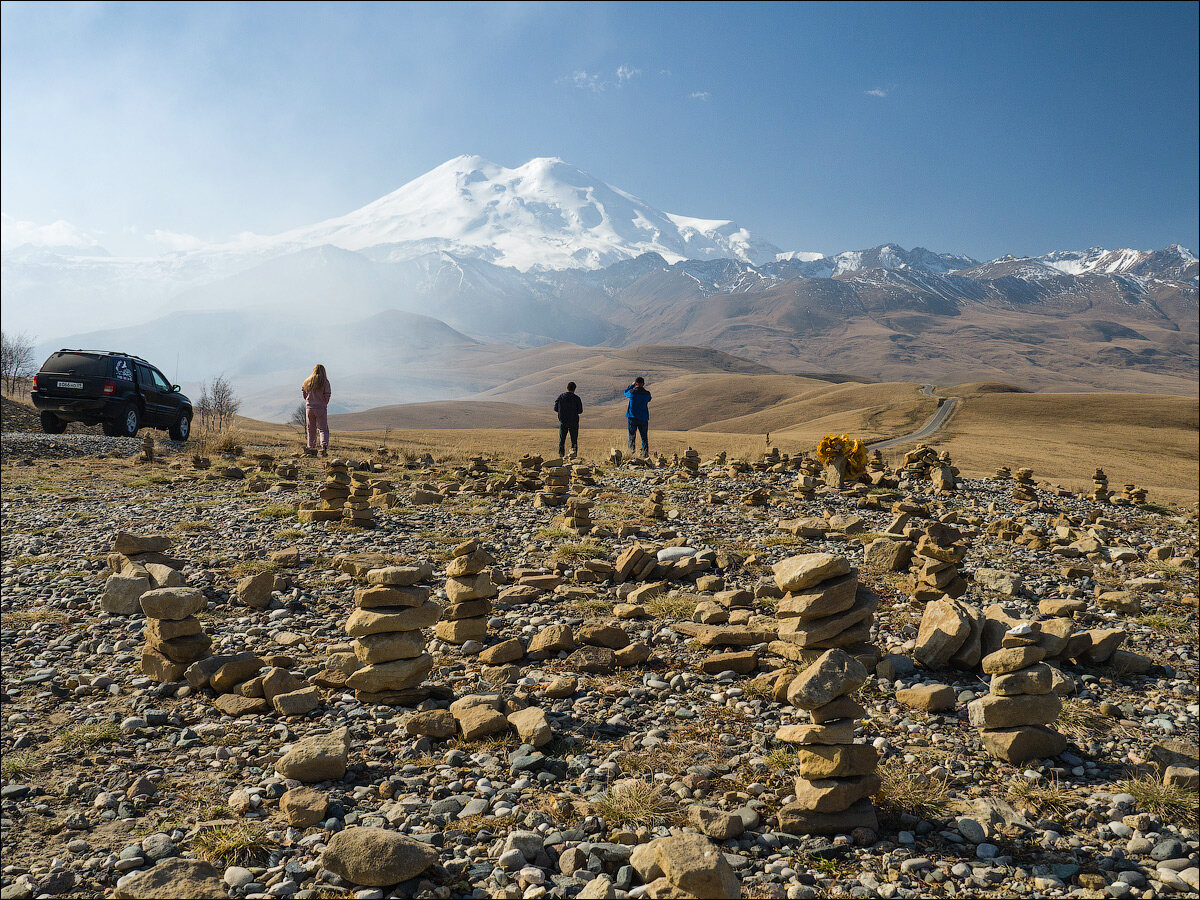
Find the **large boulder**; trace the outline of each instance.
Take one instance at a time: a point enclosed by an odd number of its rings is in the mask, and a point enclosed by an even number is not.
[[[972,623],[961,606],[949,600],[935,600],[926,604],[916,640],[914,655],[922,664],[931,669],[944,668],[965,643],[972,630]]]
[[[438,858],[438,851],[432,846],[388,829],[371,827],[351,827],[335,834],[322,855],[322,865],[330,871],[354,884],[385,887],[416,877],[430,867]]]
[[[741,894],[740,882],[719,848],[705,836],[688,834],[668,837],[655,841],[654,860],[671,885],[694,896],[719,900],[723,898],[738,898]]]
[[[173,900],[184,897],[200,900],[225,900],[228,896],[220,870],[207,861],[174,857],[161,860],[151,868],[138,873],[117,887],[113,896],[127,900]]]
[[[314,783],[338,779],[345,775],[348,765],[350,740],[348,728],[343,727],[326,734],[310,736],[296,743],[276,764],[276,772],[284,778],[290,778],[305,783]]]

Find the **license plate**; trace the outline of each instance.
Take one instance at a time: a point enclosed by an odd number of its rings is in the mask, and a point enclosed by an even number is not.
[[[83,382],[67,381],[57,381],[57,388],[83,389]]]

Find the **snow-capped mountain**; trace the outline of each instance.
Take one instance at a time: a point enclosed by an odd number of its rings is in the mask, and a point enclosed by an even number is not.
[[[352,251],[386,247],[390,259],[398,261],[437,249],[525,271],[577,268],[596,269],[652,251],[673,262],[685,259],[735,258],[755,265],[774,261],[782,251],[731,221],[698,219],[666,213],[556,158],[537,158],[511,170],[477,156],[460,156],[448,161],[384,197],[346,215],[269,238],[253,239],[258,245],[309,247],[327,244]]]
[[[1109,250],[1097,247],[1082,251],[1055,251],[1033,259],[1064,273],[1073,275],[1094,274],[1126,274],[1182,280],[1195,277],[1197,257],[1177,243],[1161,250],[1153,251],[1142,251],[1130,249]]]

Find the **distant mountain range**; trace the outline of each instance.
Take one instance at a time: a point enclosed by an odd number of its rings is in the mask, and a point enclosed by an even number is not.
[[[375,403],[474,395],[493,386],[479,365],[512,349],[561,342],[590,346],[688,345],[716,348],[783,371],[835,371],[875,378],[1001,378],[1036,385],[1194,391],[1197,356],[1197,259],[1178,244],[1156,251],[1090,249],[987,261],[890,244],[832,255],[782,250],[731,221],[697,219],[663,212],[557,159],[536,159],[512,170],[466,155],[449,161],[379,200],[345,216],[272,236],[246,235],[233,242],[147,259],[113,258],[99,245],[18,246],[5,250],[0,273],[6,328],[53,338],[46,346],[83,345],[146,352],[186,383],[222,372],[246,379],[264,398],[256,413],[280,416],[272,391],[319,357],[361,386],[338,395],[345,412]]]

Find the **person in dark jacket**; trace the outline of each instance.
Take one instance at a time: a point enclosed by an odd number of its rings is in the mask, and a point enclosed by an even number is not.
[[[648,458],[648,424],[649,418],[648,405],[651,399],[651,394],[645,387],[645,379],[640,376],[625,390],[624,395],[629,401],[626,414],[628,426],[628,449],[631,455],[635,448],[635,437],[640,433],[641,441],[641,454],[643,458]]]
[[[566,440],[569,434],[572,446],[572,456],[577,456],[578,450],[578,438],[579,422],[583,406],[581,400],[575,392],[577,385],[573,382],[568,382],[567,391],[559,395],[554,404],[554,408],[558,415],[560,424],[559,437],[559,457],[564,456]]]

